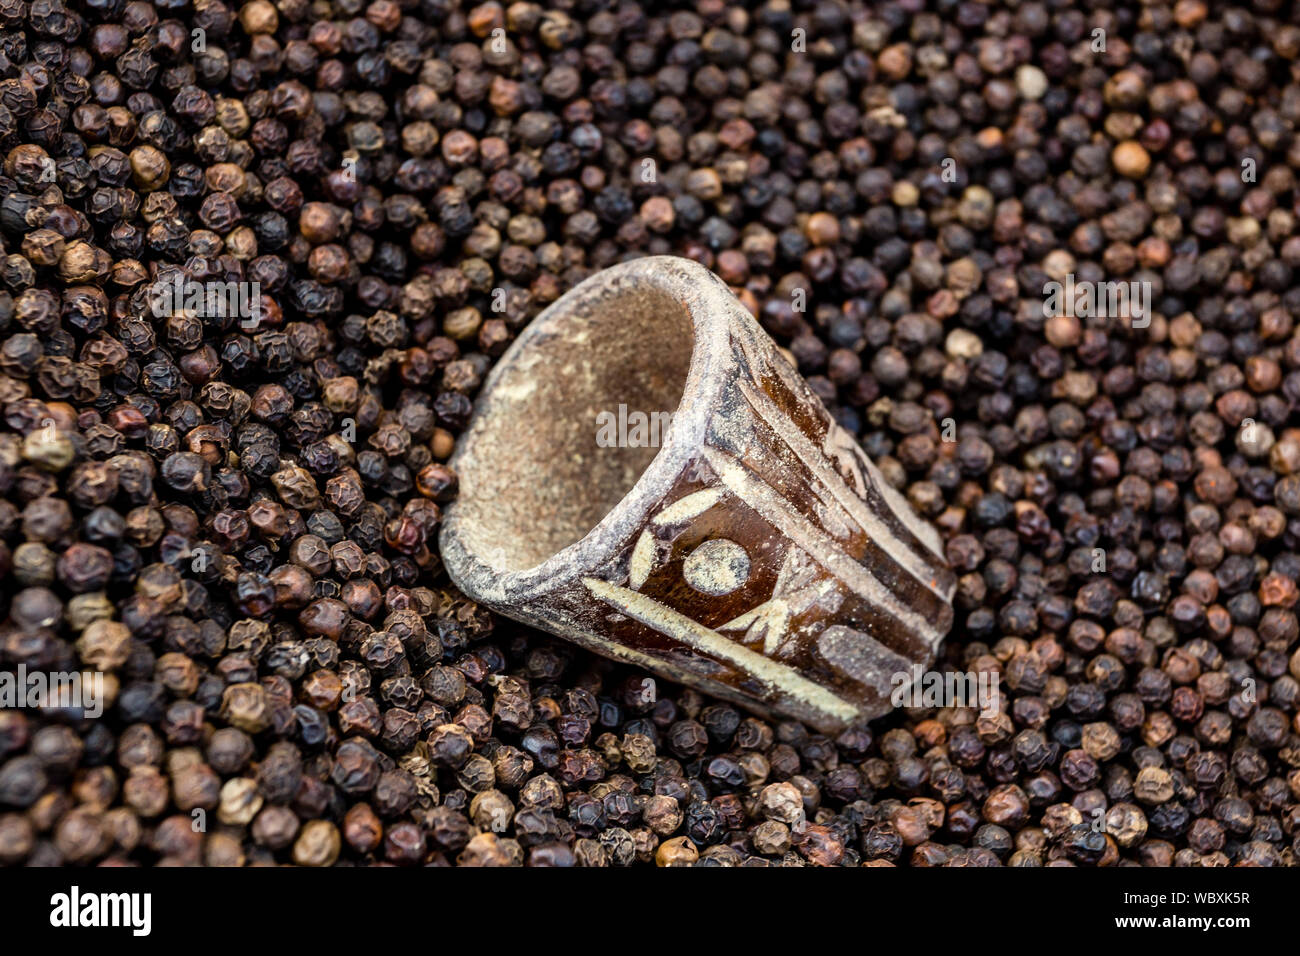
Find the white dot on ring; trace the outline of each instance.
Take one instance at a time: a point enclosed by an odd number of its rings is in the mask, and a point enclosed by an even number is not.
[[[750,559],[743,547],[730,539],[713,539],[700,544],[683,562],[683,577],[692,588],[701,593],[712,595],[723,595],[736,590],[747,581],[750,571]]]

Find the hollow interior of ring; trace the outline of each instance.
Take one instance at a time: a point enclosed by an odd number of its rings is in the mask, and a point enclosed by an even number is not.
[[[668,421],[682,399],[694,345],[693,322],[681,300],[642,282],[635,287],[623,284],[582,299],[562,315],[550,316],[524,352],[502,369],[472,429],[473,453],[459,460],[458,527],[465,545],[481,562],[503,573],[530,569],[581,539],[599,523],[631,489],[666,440]]]

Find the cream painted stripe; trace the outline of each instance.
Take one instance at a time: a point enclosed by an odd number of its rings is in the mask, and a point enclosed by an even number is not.
[[[905,503],[906,499],[888,483],[880,471],[866,454],[861,451],[852,435],[847,435],[859,452],[856,457],[864,466],[864,480],[876,487],[877,492],[889,501],[896,516],[913,534],[922,547],[927,548],[939,559],[941,565],[946,567],[942,542],[937,530],[913,511],[909,505],[900,508],[899,503]],[[789,365],[783,361],[773,360],[767,364],[777,373],[785,388],[794,395],[810,395],[810,390]],[[828,428],[838,427],[826,415]],[[776,411],[780,421],[788,421],[787,417]],[[776,408],[769,398],[769,408]],[[955,590],[955,576],[953,576],[953,587],[949,590]],[[807,436],[800,431],[799,435],[807,440]],[[825,460],[823,455],[816,460]]]
[[[918,515],[902,493],[890,483],[876,465],[865,454],[859,459],[868,471],[878,491],[891,507],[896,516],[912,531],[916,538],[931,550],[936,560],[946,566],[942,542],[935,527]]]
[[[858,562],[845,553],[834,540],[797,513],[776,503],[783,500],[777,492],[744,468],[731,456],[710,446],[705,446],[703,453],[725,486],[806,552],[823,567],[847,586],[872,602],[918,636],[932,644],[942,639],[942,635],[926,617],[910,609]]]
[[[656,631],[681,642],[698,651],[734,665],[780,692],[792,696],[806,705],[842,721],[850,721],[858,717],[858,708],[821,686],[799,675],[793,670],[722,636],[715,631],[647,596],[596,578],[586,577],[582,582],[595,597]]]
[[[629,572],[629,582],[633,589],[639,589],[646,581],[653,568],[657,550],[654,536],[647,530],[643,530],[635,546],[630,559]]]
[[[760,417],[795,453],[830,491],[837,501],[861,527],[866,534],[920,582],[941,597],[948,598],[930,583],[935,577],[934,569],[905,542],[896,536],[846,484],[833,470],[812,442],[780,412],[766,396],[754,389],[747,382],[739,381],[739,388]],[[883,475],[877,470],[864,476],[864,480],[875,482],[883,500],[894,506],[895,513],[923,543],[929,537],[910,520],[906,510],[883,494]]]
[[[708,488],[689,494],[666,507],[651,520],[653,524],[660,527],[678,523],[697,516],[715,505],[722,498],[723,490],[715,488]]]

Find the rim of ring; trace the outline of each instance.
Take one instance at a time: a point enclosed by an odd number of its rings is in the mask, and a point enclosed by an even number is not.
[[[611,266],[584,280],[538,315],[511,344],[485,380],[467,428],[459,438],[449,465],[455,470],[459,460],[470,454],[477,432],[505,408],[493,400],[496,386],[524,357],[535,340],[547,334],[553,325],[583,302],[608,298],[620,283],[648,284],[680,300],[691,321],[694,335],[690,363],[682,394],[660,449],[625,495],[584,536],[530,568],[505,572],[468,547],[460,528],[463,512],[456,501],[449,504],[438,539],[443,562],[454,583],[469,596],[486,604],[523,602],[594,573],[624,550],[705,442],[710,423],[736,361],[730,349],[730,323],[736,315],[750,317],[723,281],[695,260],[672,256],[649,256]],[[605,321],[618,320],[612,312]]]

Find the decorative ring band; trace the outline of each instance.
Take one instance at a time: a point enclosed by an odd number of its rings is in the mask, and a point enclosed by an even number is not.
[[[720,280],[693,260],[651,256],[612,267],[586,280],[543,312],[516,340],[490,375],[453,460],[461,488],[445,519],[440,540],[443,560],[454,582],[469,596],[515,619],[756,711],[788,715],[829,731],[888,712],[892,690],[930,663],[951,622],[955,577],[945,564],[938,534],[885,479]]]

